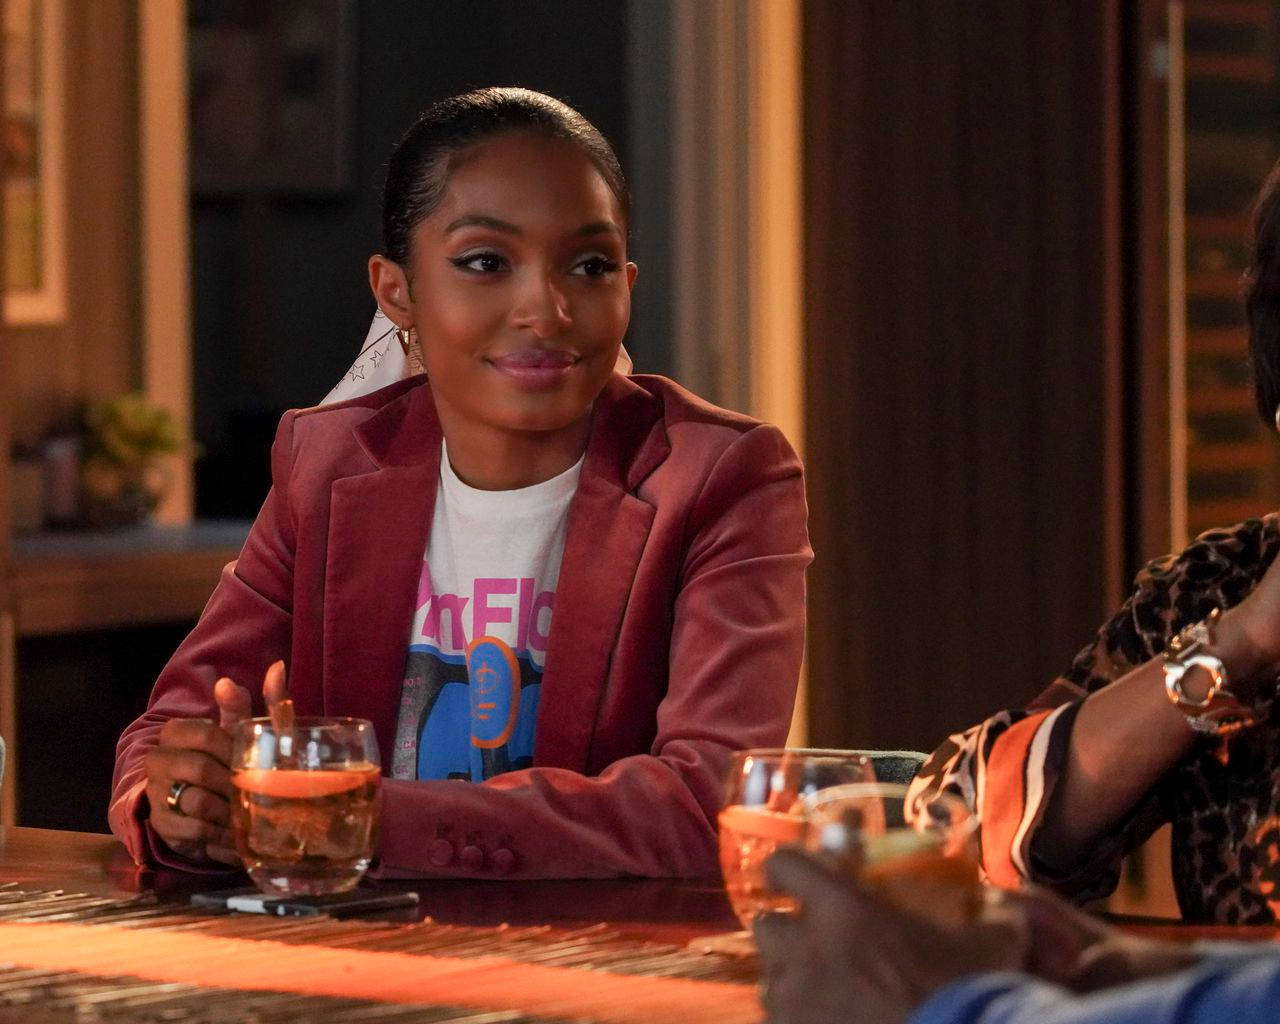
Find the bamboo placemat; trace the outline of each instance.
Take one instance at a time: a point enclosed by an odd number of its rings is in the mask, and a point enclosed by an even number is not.
[[[754,984],[756,964],[742,958],[695,954],[673,946],[632,940],[604,926],[571,930],[546,928],[480,928],[446,925],[291,919],[212,913],[160,903],[149,895],[124,900],[0,885],[0,1020],[30,1020],[36,1006],[42,1020],[165,1021],[420,1021],[424,1024],[577,1020],[616,1024],[694,1024],[759,1020]]]

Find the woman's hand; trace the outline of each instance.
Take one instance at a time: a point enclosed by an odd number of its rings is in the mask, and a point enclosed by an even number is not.
[[[253,713],[250,693],[225,676],[217,681],[213,692],[219,708],[219,723],[197,718],[171,719],[161,729],[158,745],[145,759],[150,824],[154,832],[177,854],[198,863],[216,862],[240,866],[230,830],[230,804],[233,794],[230,780],[231,730],[235,724]],[[266,672],[262,691],[269,706],[287,695],[283,662],[275,662]],[[172,807],[169,799],[176,787],[180,790]]]
[[[171,719],[162,727],[158,746],[146,755],[147,796],[150,807],[149,818],[153,831],[174,853],[198,863],[214,861],[235,865],[239,864],[229,828],[231,787],[229,769],[231,738],[225,729],[206,719]],[[172,806],[169,798],[179,783],[185,783]]]
[[[939,988],[963,976],[990,971],[1022,969],[1026,960],[1026,924],[1015,907],[993,906],[971,925],[949,926],[893,905],[819,858],[792,848],[778,851],[765,865],[771,888],[795,896],[801,907],[795,915],[767,914],[757,919],[754,930],[764,967],[761,1000],[771,1024],[822,1024],[853,1019],[868,1024],[899,1024]]]

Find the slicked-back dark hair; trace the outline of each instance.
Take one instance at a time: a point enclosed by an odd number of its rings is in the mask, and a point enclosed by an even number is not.
[[[527,89],[514,87],[490,87],[458,95],[436,102],[422,113],[397,144],[389,160],[383,195],[382,222],[384,255],[405,267],[409,263],[411,234],[418,224],[434,211],[443,198],[451,170],[451,158],[468,146],[508,133],[526,132],[566,141],[578,146],[591,160],[618,201],[628,226],[630,218],[630,202],[624,175],[613,148],[595,126],[573,108],[551,96]]]
[[[1258,196],[1253,213],[1253,253],[1251,266],[1246,274],[1245,298],[1256,403],[1260,417],[1270,429],[1277,429],[1276,416],[1280,400],[1280,162],[1272,169]]]

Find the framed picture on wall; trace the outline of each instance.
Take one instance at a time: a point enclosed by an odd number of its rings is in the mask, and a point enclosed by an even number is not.
[[[65,250],[65,206],[63,164],[63,70],[61,56],[63,0],[4,0],[3,66],[4,70],[4,320],[11,325],[36,325],[62,322],[66,314]]]

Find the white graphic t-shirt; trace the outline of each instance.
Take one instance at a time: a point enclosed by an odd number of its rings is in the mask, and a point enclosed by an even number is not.
[[[565,538],[568,508],[577,486],[583,460],[555,478],[527,488],[488,492],[467,486],[454,474],[444,447],[430,536],[422,568],[405,670],[391,776],[400,779],[460,779],[477,781],[530,765],[543,668]]]

